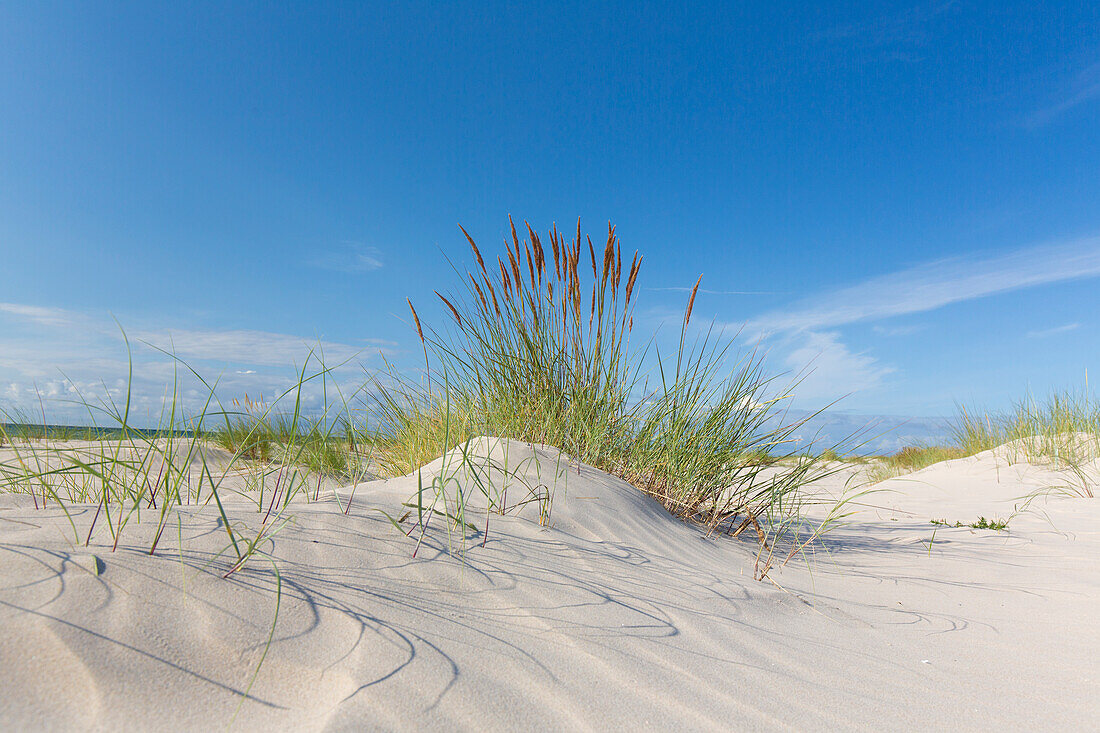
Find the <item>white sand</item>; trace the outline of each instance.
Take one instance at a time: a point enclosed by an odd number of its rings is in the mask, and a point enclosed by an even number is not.
[[[447,553],[443,523],[434,520],[419,551],[376,508],[393,514],[416,487],[416,477],[361,484],[346,516],[332,496],[294,509],[295,520],[268,545],[283,581],[274,640],[247,699],[241,699],[263,652],[275,613],[275,571],[261,558],[227,580],[226,536],[213,506],[180,508],[153,558],[146,553],[155,522],[151,512],[126,530],[116,553],[105,529],[98,528],[89,549],[75,542],[68,521],[59,509],[35,510],[26,496],[0,496],[0,722],[5,729],[217,729],[361,729],[365,728],[558,729],[901,729],[1092,728],[1100,714],[1100,499],[1043,498],[1011,520],[1008,533],[933,527],[929,519],[1008,518],[1020,497],[1066,477],[991,453],[942,464],[883,484],[851,524],[827,537],[833,552],[771,571],[774,583],[753,581],[754,542],[704,537],[625,484],[590,467],[570,468],[566,484],[555,478],[556,455],[540,448],[538,474],[529,447],[512,442],[501,448],[530,484],[557,484],[550,529],[540,527],[535,503],[514,517],[491,517],[486,545],[470,538],[463,563]],[[258,524],[256,505],[237,497],[226,504],[232,523]],[[70,511],[82,539],[96,508],[79,505]],[[830,479],[834,491],[855,469]]]

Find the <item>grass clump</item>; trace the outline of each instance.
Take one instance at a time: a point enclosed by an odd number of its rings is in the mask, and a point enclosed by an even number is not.
[[[964,457],[968,455],[964,450],[958,447],[938,445],[939,446],[909,446],[902,449],[893,455],[876,457],[870,466],[869,473],[872,481],[876,482],[917,471],[937,463]]]
[[[930,467],[934,464],[966,457],[968,452],[954,446],[907,446],[891,456],[884,456],[877,458],[870,471],[874,480],[881,481]]]
[[[819,456],[820,460],[826,462],[842,462],[842,463],[863,465],[867,464],[874,460],[882,458],[881,456],[874,456],[854,454],[844,454],[839,452],[834,448],[830,447],[822,451]],[[853,438],[861,434],[858,432]]]
[[[648,340],[632,345],[636,286],[642,258],[637,252],[625,261],[613,227],[609,225],[606,242],[598,249],[578,225],[571,240],[553,227],[546,242],[528,226],[522,241],[513,223],[504,254],[488,265],[474,239],[464,232],[477,266],[463,275],[464,288],[453,295],[437,294],[454,323],[449,329],[425,330],[411,301],[412,318],[424,348],[425,378],[417,384],[389,372],[387,385],[379,384],[379,461],[394,472],[408,472],[477,435],[491,435],[555,446],[576,459],[620,476],[656,498],[677,515],[716,528],[793,509],[797,490],[818,470],[818,459],[804,455],[780,471],[766,470],[781,458],[795,456],[797,422],[784,421],[782,408],[790,392],[776,389],[755,352],[735,358],[732,341],[709,329],[692,338],[691,317],[699,282],[691,292],[680,326],[678,349],[666,357]],[[646,370],[647,356],[655,366]]]
[[[237,399],[233,399],[235,410],[224,415],[225,427],[211,433],[211,440],[231,453],[254,460],[270,460],[277,442],[276,431],[270,420],[266,419],[266,411],[261,400],[253,402],[246,393],[243,404]]]
[[[940,462],[965,457],[966,453],[962,449],[951,446],[910,446],[904,448],[897,453],[884,459],[887,464],[909,471],[915,471]]]

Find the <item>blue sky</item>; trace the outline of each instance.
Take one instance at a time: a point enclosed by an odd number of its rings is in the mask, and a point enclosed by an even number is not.
[[[27,405],[32,388],[62,398],[76,386],[118,385],[125,356],[112,316],[138,341],[170,346],[233,393],[273,391],[312,343],[323,342],[329,356],[416,363],[417,345],[406,319],[406,296],[429,322],[443,317],[430,294],[456,284],[443,254],[467,262],[459,222],[490,252],[504,236],[509,214],[544,231],[554,222],[598,233],[613,221],[624,247],[646,255],[637,323],[653,328],[680,310],[699,273],[705,275],[694,318],[742,327],[745,341],[760,342],[775,372],[813,367],[796,404],[809,409],[846,394],[838,408],[855,413],[927,416],[950,414],[957,399],[998,409],[1032,391],[1079,385],[1098,360],[1100,293],[1100,4],[856,3],[814,9],[727,3],[668,9],[665,4],[282,4],[5,4],[0,17],[0,401]],[[171,372],[139,343],[143,389],[151,401]]]

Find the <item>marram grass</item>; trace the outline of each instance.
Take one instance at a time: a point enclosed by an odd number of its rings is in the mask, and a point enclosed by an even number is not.
[[[569,238],[554,227],[544,241],[529,225],[522,240],[513,223],[504,253],[488,265],[473,237],[466,235],[476,266],[461,276],[462,287],[454,294],[437,294],[452,322],[449,327],[427,330],[410,301],[413,324],[424,348],[426,377],[417,382],[390,371],[378,386],[380,429],[379,461],[395,473],[404,473],[477,435],[493,435],[558,447],[574,458],[620,476],[652,496],[677,515],[719,530],[794,510],[800,487],[822,471],[819,460],[799,453],[794,433],[803,421],[785,421],[783,407],[791,396],[766,375],[757,353],[737,354],[732,341],[709,329],[693,330],[691,320],[698,282],[687,300],[675,352],[663,356],[649,339],[634,335],[634,312],[641,255],[624,256],[612,226],[600,248],[578,228]],[[797,455],[782,471],[766,470],[768,466]]]

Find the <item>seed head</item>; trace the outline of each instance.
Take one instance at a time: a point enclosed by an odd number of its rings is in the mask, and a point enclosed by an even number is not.
[[[689,324],[694,302],[701,280],[702,274],[692,290],[688,303],[685,315],[685,321],[684,323],[685,327]]]

